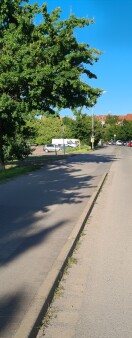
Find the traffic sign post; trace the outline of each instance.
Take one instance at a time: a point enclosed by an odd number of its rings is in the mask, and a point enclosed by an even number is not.
[[[94,149],[94,136],[92,135],[91,137],[92,149]]]
[[[91,140],[92,146],[92,150],[94,150],[94,113],[92,116],[92,133]]]

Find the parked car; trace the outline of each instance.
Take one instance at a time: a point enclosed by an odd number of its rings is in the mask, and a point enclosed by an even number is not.
[[[123,145],[123,142],[121,140],[117,140],[116,143],[116,145]]]
[[[132,147],[132,141],[128,142],[127,146],[130,147]]]
[[[60,150],[60,146],[51,144],[46,144],[45,146],[44,144],[43,150],[46,152],[56,152]]]

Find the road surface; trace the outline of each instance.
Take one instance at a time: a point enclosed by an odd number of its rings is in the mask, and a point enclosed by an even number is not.
[[[37,338],[56,338],[60,337],[67,338],[132,338],[132,149],[125,147],[119,147],[117,150],[117,160],[112,164],[106,181],[94,207],[90,217],[84,229],[84,235],[80,241],[80,245],[73,255],[74,261],[76,258],[76,263],[72,265],[67,274],[65,274],[61,283],[59,292],[52,305],[49,313],[51,318],[46,327],[42,326]]]
[[[14,336],[26,313],[30,307],[38,290],[43,282],[60,252],[92,193],[96,190],[98,183],[106,170],[109,170],[112,163],[116,158],[114,147],[106,147],[88,155],[86,154],[67,157],[66,161],[62,161],[46,166],[39,170],[17,178],[6,183],[0,185],[0,338],[10,338]]]

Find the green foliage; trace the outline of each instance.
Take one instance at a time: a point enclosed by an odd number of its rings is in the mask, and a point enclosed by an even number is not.
[[[79,44],[73,34],[74,28],[78,27],[82,28],[87,25],[92,24],[93,20],[75,18],[72,14],[68,20],[60,21],[60,9],[55,10],[50,14],[48,14],[46,5],[43,5],[41,9],[37,9],[37,5],[30,5],[20,6],[20,1],[16,1],[12,3],[12,16],[3,19],[3,24],[1,27],[1,71],[6,70],[2,72],[1,83],[5,90],[6,94],[16,101],[16,98],[23,106],[24,110],[31,111],[36,108],[38,114],[45,111],[50,112],[54,111],[55,107],[63,108],[67,107],[72,108],[85,105],[88,106],[93,106],[101,92],[101,90],[90,87],[89,85],[80,80],[81,75],[85,74],[90,78],[96,78],[96,76],[82,64],[91,65],[97,60],[100,53],[97,49],[90,49],[89,44]],[[43,14],[43,23],[36,26],[33,23],[34,15],[40,12]],[[9,9],[7,4],[7,11],[5,8],[5,14]],[[6,6],[7,2],[3,0]]]
[[[128,141],[132,139],[132,121],[125,121],[124,119],[123,124],[119,125],[117,129],[117,139],[119,139],[123,141]]]
[[[63,134],[62,125],[62,120],[59,118],[54,117],[51,117],[47,118],[43,118],[40,120],[36,121],[37,129],[37,135],[34,140],[36,144],[40,145],[48,143],[51,143],[53,137],[54,138],[62,138],[62,132]]]
[[[63,121],[64,135],[61,136],[64,136],[66,138],[77,138],[75,137],[74,128],[75,122],[72,118],[66,117],[64,117],[62,121]]]
[[[132,140],[132,121],[127,122],[129,121],[124,121],[124,129],[126,133],[126,140]]]
[[[92,127],[92,117],[87,115],[88,114],[83,114],[80,112],[76,118],[75,120],[74,120],[70,118],[66,117],[62,119],[53,117],[46,118],[42,118],[41,120],[36,119],[36,118],[31,121],[33,122],[28,122],[28,126],[29,124],[31,129],[31,126],[35,132],[35,136],[29,139],[31,144],[35,144],[42,145],[47,143],[51,143],[53,137],[54,138],[75,138],[80,140],[82,144],[90,144],[91,139]],[[95,143],[96,145],[102,136],[102,127],[99,122],[95,119],[94,123]]]
[[[73,109],[77,107],[90,107],[94,105],[101,94],[101,90],[97,88],[93,88],[88,84],[81,80],[83,73],[88,79],[97,78],[95,74],[91,72],[91,67],[98,59],[100,52],[96,49],[90,48],[89,44],[78,42],[74,35],[74,28],[83,28],[93,23],[93,20],[89,20],[84,18],[77,18],[72,14],[69,19],[61,21],[60,16],[60,8],[55,9],[51,14],[48,13],[46,3],[40,9],[37,4],[30,5],[27,0],[25,4],[19,0],[1,0],[0,9],[1,13],[0,26],[0,57],[1,57],[0,70],[0,161],[4,163],[5,159],[5,150],[8,142],[16,138],[16,135],[21,133],[21,138],[24,137],[22,125],[31,120],[33,116],[38,115],[48,116],[48,114],[57,114],[55,109],[68,108]],[[18,157],[18,152],[22,153],[22,142],[18,143],[18,147],[12,145],[12,152]],[[34,24],[36,15],[42,14],[43,19],[41,23],[37,25]],[[54,136],[60,135],[61,131],[58,128],[58,133],[53,131]],[[38,142],[39,143],[45,140],[42,134]],[[66,135],[70,134],[70,129],[66,126]],[[29,135],[27,132],[27,137],[31,136],[28,128]],[[51,139],[49,127],[49,140]]]
[[[82,113],[81,110],[81,109],[77,110],[74,110],[74,114],[76,117],[76,119],[74,125],[74,137],[80,139],[81,143],[86,144],[91,144],[92,126],[92,117]],[[99,141],[100,139],[102,134],[102,130],[101,126],[96,119],[95,117],[94,119],[94,128],[95,146]]]
[[[108,114],[106,118],[106,124],[111,126],[115,126],[118,122],[119,120],[118,116],[114,115],[115,116]]]
[[[74,126],[74,128],[75,138],[81,139],[80,140],[80,141],[86,144],[88,144],[90,140],[91,132],[91,118],[86,115],[87,114],[83,114],[81,115],[76,118],[76,122]]]
[[[118,140],[118,139],[123,141],[127,141],[132,139],[132,121],[127,121],[125,120],[121,121],[118,116],[110,116],[110,115],[106,117],[106,119],[104,127],[102,128],[103,134],[102,133],[104,141],[114,140],[114,139]],[[114,136],[115,135],[117,136]]]
[[[66,117],[62,119],[53,117],[45,118],[40,120],[36,119],[32,119],[32,122],[28,122],[28,127],[29,125],[31,130],[31,127],[33,131],[32,133],[34,136],[30,138],[30,143],[33,144],[35,143],[41,145],[52,142],[52,138],[75,138],[80,140],[82,144],[90,144],[91,140],[92,128],[92,117],[86,114],[82,114],[81,110],[77,110],[74,114],[77,118],[73,119]],[[132,140],[132,122],[124,121],[120,124],[118,120],[113,118],[108,121],[106,117],[106,122],[103,126],[94,115],[94,126],[95,146],[99,141],[101,139],[106,141],[114,139],[114,135],[116,135],[116,139],[120,139],[124,141]]]
[[[19,160],[23,159],[29,155],[31,153],[29,145],[27,143],[21,135],[15,135],[15,139],[13,138],[7,139],[7,140],[3,146],[4,154],[4,159],[5,161],[17,159]]]

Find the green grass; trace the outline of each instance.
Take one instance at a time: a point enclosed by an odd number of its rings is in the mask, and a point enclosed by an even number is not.
[[[34,162],[38,161],[37,162],[43,161],[46,162],[50,160],[60,160],[60,156],[56,155],[57,154],[53,155],[50,154],[48,158],[48,154],[46,158],[44,155],[33,156],[26,158],[28,159],[23,160],[23,164],[25,160],[25,162],[31,162],[36,161]],[[65,155],[61,154],[58,155],[61,155],[61,159],[65,157],[63,156]]]
[[[84,146],[80,146],[80,148],[75,149],[74,152],[77,153],[85,153],[90,151],[91,149],[91,147],[87,145],[82,145]]]
[[[22,161],[14,161],[9,164],[8,163],[5,167],[5,170],[1,171],[0,172],[0,183],[6,182],[7,180],[12,179],[18,176],[26,174],[32,171],[36,170],[40,168],[47,163],[66,158],[63,156],[60,157],[55,155],[56,156],[50,156],[45,158],[44,156],[35,156],[29,157]]]
[[[69,153],[67,154],[71,153],[75,153],[76,154],[81,153],[85,153],[90,151],[91,149],[91,147],[87,145],[81,145],[79,149],[79,147],[77,148],[66,148],[65,151],[66,154]]]
[[[27,173],[38,169],[41,167],[38,165],[20,166],[11,165],[13,166],[11,166],[7,165],[5,169],[6,170],[0,171],[0,182],[2,183],[7,181],[8,180],[24,174],[28,174]]]
[[[0,172],[0,183],[6,182],[7,180],[12,179],[18,176],[26,174],[32,171],[36,170],[40,168],[45,164],[53,161],[65,159],[65,155],[63,153],[61,154],[57,154],[62,156],[53,155],[48,157],[49,156],[46,157],[42,155],[38,156],[33,156],[29,157],[22,161],[14,161],[9,164],[6,165],[5,170],[1,171]],[[75,149],[66,149],[66,154],[69,153],[84,153],[89,152],[90,148],[91,147],[87,146],[84,145],[79,148]]]

